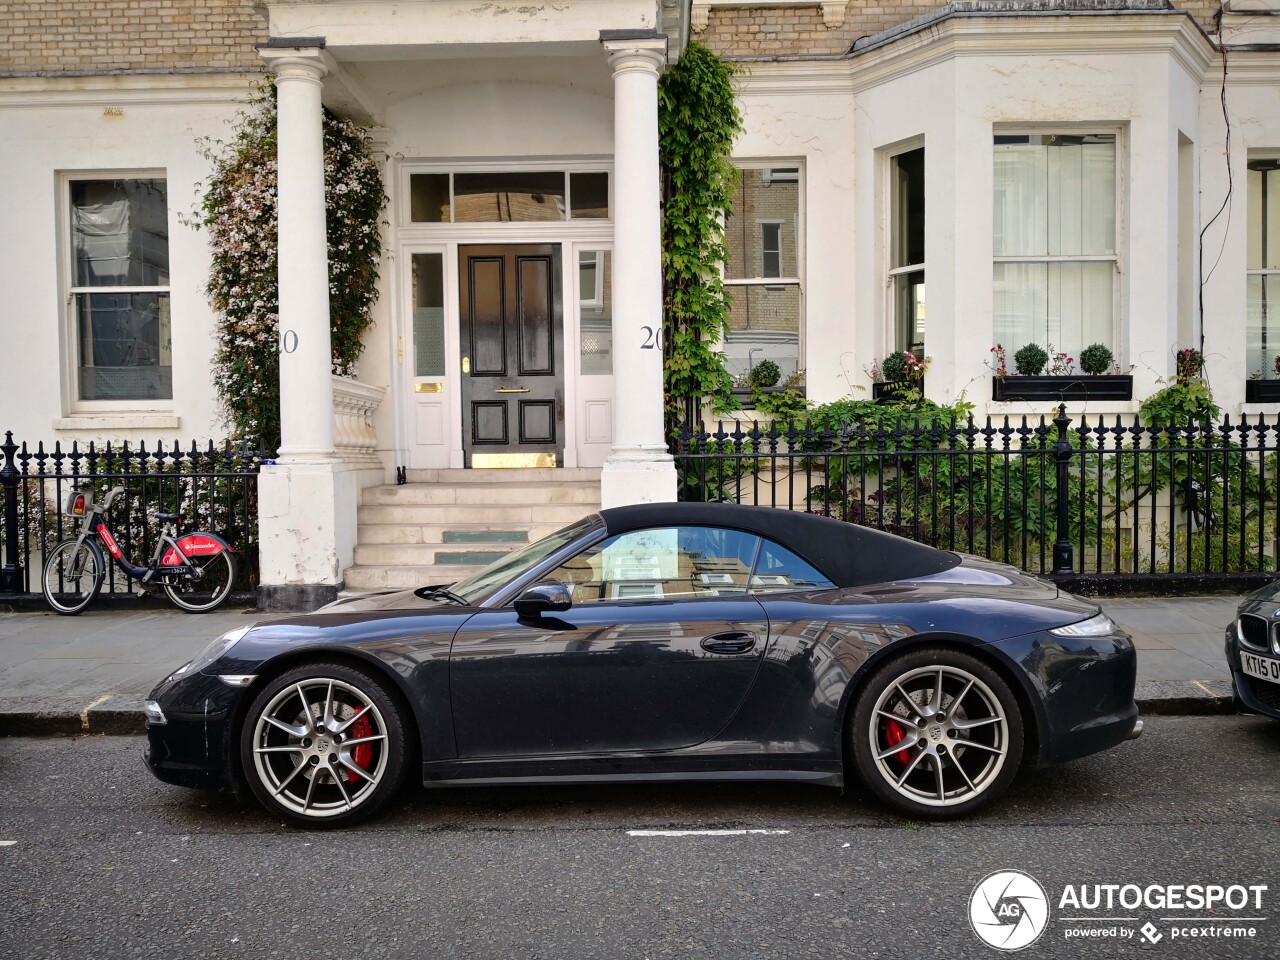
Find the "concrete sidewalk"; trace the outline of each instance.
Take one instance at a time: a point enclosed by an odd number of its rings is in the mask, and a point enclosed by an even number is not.
[[[134,733],[142,731],[141,702],[156,683],[222,633],[237,626],[271,619],[252,610],[226,609],[211,614],[191,615],[169,610],[90,610],[77,617],[62,617],[49,613],[0,613],[0,734]],[[1104,609],[1131,632],[1139,655],[1139,704],[1144,713],[1200,713],[1230,710],[1231,687],[1222,647],[1223,628],[1234,618],[1238,597],[1101,600]]]

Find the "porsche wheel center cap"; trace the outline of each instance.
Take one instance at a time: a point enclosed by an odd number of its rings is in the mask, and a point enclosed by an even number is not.
[[[937,724],[928,726],[928,734],[929,738],[933,743],[937,743],[941,741],[943,737],[943,728]]]
[[[326,738],[321,737],[316,742],[316,753],[323,754],[327,753],[330,747],[330,741]]]

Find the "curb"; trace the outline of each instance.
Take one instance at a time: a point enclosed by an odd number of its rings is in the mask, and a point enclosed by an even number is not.
[[[141,700],[108,697],[99,702],[84,705],[37,703],[29,705],[0,705],[0,736],[49,737],[95,735],[141,735],[146,732]],[[1237,710],[1230,680],[1208,680],[1204,681],[1143,681],[1138,683],[1135,698],[1140,714],[1144,716],[1194,716],[1235,714]]]

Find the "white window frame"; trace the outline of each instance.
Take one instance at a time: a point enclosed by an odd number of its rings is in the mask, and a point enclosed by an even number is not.
[[[883,262],[885,266],[886,286],[886,354],[898,350],[898,330],[896,277],[926,271],[929,225],[926,205],[925,236],[926,260],[919,263],[893,267],[895,242],[897,238],[899,203],[897,184],[894,174],[897,158],[920,149],[925,149],[925,160],[927,165],[928,157],[924,136],[919,136],[895,145],[883,152],[884,162],[882,180],[886,187],[884,194],[884,216],[887,227],[883,232]],[[927,166],[925,179],[927,191]]]
[[[1246,249],[1246,278],[1259,277],[1273,277],[1280,278],[1280,268],[1249,268]],[[1251,151],[1248,155],[1246,163],[1254,161],[1280,160],[1280,152],[1272,151]],[[1268,196],[1268,203],[1274,203],[1280,206],[1280,190],[1274,199]],[[1271,371],[1263,369],[1263,379],[1276,379],[1266,375]],[[1261,215],[1265,224],[1267,211],[1262,207]],[[1246,211],[1250,204],[1250,198],[1246,197]],[[1277,313],[1280,314],[1280,303],[1277,303]],[[1248,217],[1246,212],[1246,231],[1248,228]],[[1246,319],[1246,338],[1248,334],[1248,323]],[[1275,242],[1280,245],[1280,236]],[[1260,206],[1262,201],[1261,196],[1259,200]]]
[[[397,205],[400,230],[406,234],[455,238],[465,234],[483,234],[492,238],[495,230],[517,233],[536,228],[567,237],[607,232],[611,240],[615,207],[615,181],[613,163],[605,158],[545,158],[519,161],[475,161],[439,162],[406,160],[399,163],[398,184],[400,188],[400,200]],[[563,173],[566,219],[539,221],[416,221],[412,219],[411,177],[416,174],[443,174],[449,177],[450,218],[454,211],[454,175],[478,173],[498,174],[515,172],[546,172]],[[570,173],[602,173],[608,175],[610,218],[573,218]]]
[[[579,251],[577,260],[579,283],[581,285],[581,274],[582,266],[586,263],[594,263],[594,285],[589,297],[587,291],[580,289],[579,294],[580,309],[595,312],[602,312],[604,307],[604,259],[602,255],[605,251],[600,249]],[[586,261],[582,259],[582,254],[592,254],[591,259]]]
[[[782,277],[782,269],[784,248],[783,229],[786,220],[774,219],[761,219],[757,221],[761,234],[762,272],[763,276],[770,279]],[[770,250],[766,243],[768,232],[765,228],[774,228],[777,243],[776,249]],[[777,273],[768,273],[766,267],[766,259],[771,253],[776,256],[777,268]],[[774,285],[766,288],[773,290],[782,289],[784,285]],[[772,182],[797,182],[776,180]]]
[[[61,325],[64,414],[93,414],[110,412],[169,411],[174,410],[174,399],[108,400],[80,400],[79,370],[81,366],[80,347],[76,301],[77,295],[99,293],[121,294],[142,293],[165,293],[169,295],[171,341],[176,324],[173,309],[173,228],[172,205],[166,200],[170,265],[170,284],[163,286],[120,286],[102,287],[80,286],[74,284],[75,269],[73,251],[74,238],[71,221],[71,186],[77,182],[101,180],[164,180],[167,192],[169,177],[166,168],[128,168],[63,171],[59,174],[56,213],[59,223],[59,286],[62,303],[62,321]]]
[[[994,234],[992,238],[992,263],[1075,263],[1108,262],[1113,264],[1113,310],[1111,343],[1107,344],[1122,368],[1127,342],[1126,305],[1123,300],[1122,278],[1124,271],[1123,253],[1127,242],[1127,160],[1128,156],[1127,127],[1091,124],[1055,123],[1051,122],[1043,124],[995,125],[991,132],[991,169],[994,174],[994,156],[995,136],[1098,135],[1114,136],[1115,154],[1115,220],[1114,255],[1092,255],[994,256]]]

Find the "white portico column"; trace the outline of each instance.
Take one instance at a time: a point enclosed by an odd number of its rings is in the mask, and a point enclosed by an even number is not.
[[[354,523],[354,502],[348,502],[343,464],[335,454],[323,154],[322,81],[327,72],[320,40],[301,38],[295,41],[274,40],[259,51],[275,75],[278,123],[277,154],[278,265],[281,446],[275,464],[264,466],[259,478],[260,609],[311,609],[335,599],[340,585],[339,532]]]
[[[675,468],[663,435],[663,355],[658,334],[662,327],[661,190],[658,148],[658,78],[666,59],[666,37],[650,35],[630,37],[607,33],[601,37],[614,73],[614,211],[613,304],[614,380],[612,453],[603,466],[601,495],[603,507],[676,500]]]
[[[280,462],[330,460],[334,458],[328,270],[324,183],[322,81],[327,71],[318,48],[260,51],[275,73],[278,120],[277,167],[281,428]]]

